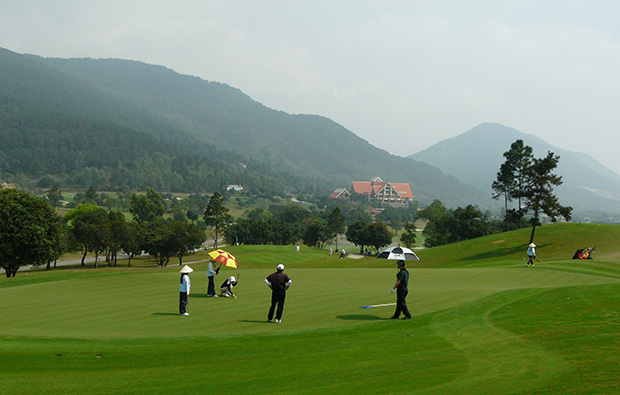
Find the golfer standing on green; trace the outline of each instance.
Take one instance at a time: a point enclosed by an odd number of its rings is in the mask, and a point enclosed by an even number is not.
[[[396,309],[394,314],[390,319],[399,319],[401,312],[405,315],[403,319],[411,319],[411,315],[409,311],[407,306],[406,299],[408,292],[408,288],[409,274],[405,267],[405,261],[401,260],[397,262],[399,270],[397,276],[397,280],[394,286],[391,291],[393,294],[395,289],[397,293],[397,298]]]
[[[281,323],[281,319],[283,312],[284,304],[286,295],[286,291],[290,286],[292,282],[288,275],[284,273],[284,265],[278,263],[277,267],[277,271],[268,276],[265,280],[265,282],[272,291],[271,305],[268,314],[268,322],[271,322],[275,311],[275,323]]]
[[[180,298],[179,311],[180,315],[188,316],[189,314],[186,310],[187,305],[190,292],[190,288],[191,284],[189,276],[189,273],[193,272],[192,268],[186,265],[180,270],[181,275],[180,282]]]

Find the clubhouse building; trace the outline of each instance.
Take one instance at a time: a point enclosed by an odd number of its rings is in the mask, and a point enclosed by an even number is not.
[[[387,205],[400,206],[407,205],[413,200],[413,196],[409,183],[403,183],[384,182],[381,178],[375,177],[370,182],[360,181],[353,181],[351,186],[348,190],[343,188],[336,189],[329,197],[334,199],[345,198],[349,198],[355,194],[366,196],[369,201],[374,202],[378,202],[382,205]]]

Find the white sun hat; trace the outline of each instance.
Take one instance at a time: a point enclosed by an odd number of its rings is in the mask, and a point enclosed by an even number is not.
[[[190,267],[186,265],[184,265],[182,269],[179,271],[182,273],[189,273],[193,272],[193,269]]]

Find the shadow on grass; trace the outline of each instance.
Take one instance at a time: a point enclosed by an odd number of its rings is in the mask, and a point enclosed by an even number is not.
[[[207,296],[207,294],[189,294],[189,297],[192,298],[212,298],[214,297],[212,296]],[[224,296],[218,296],[218,298],[221,298]],[[217,298],[213,298],[215,299],[217,299]],[[226,299],[228,298],[223,298]],[[230,298],[233,299],[235,298]]]
[[[152,314],[152,315],[163,316],[177,316],[180,314],[178,313],[157,312]]]
[[[348,320],[366,321],[373,320],[384,320],[385,318],[380,317],[373,315],[365,315],[360,314],[356,315],[342,315],[336,316],[337,319]]]
[[[267,324],[271,324],[273,323],[266,321],[268,320],[241,320],[238,322],[248,323],[252,323]]]
[[[505,258],[503,257],[514,255],[521,252],[525,258],[527,255],[527,246],[517,246],[515,247],[511,247],[501,248],[478,254],[465,257],[457,260],[458,261],[484,260],[488,259],[499,258]],[[537,246],[537,249],[548,245],[550,244],[546,244]]]

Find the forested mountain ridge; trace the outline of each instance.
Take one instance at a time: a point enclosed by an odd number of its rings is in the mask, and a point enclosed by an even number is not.
[[[217,178],[220,186],[226,182],[246,184],[249,180],[244,172],[254,171],[252,179],[273,180],[273,188],[321,188],[327,193],[337,187],[346,187],[354,180],[369,180],[376,176],[395,182],[410,182],[417,200],[441,199],[446,205],[488,204],[488,196],[426,164],[390,154],[373,146],[338,124],[326,118],[312,115],[293,115],[267,108],[236,89],[223,84],[180,74],[164,67],[124,60],[52,59],[0,50],[0,133],[12,137],[13,149],[0,154],[0,178],[43,177],[50,174],[67,180],[76,178],[66,171],[76,171],[77,166],[54,173],[46,163],[40,163],[40,172],[26,171],[24,161],[14,164],[15,150],[34,149],[32,155],[39,159],[57,156],[92,159],[96,155],[90,149],[87,154],[74,143],[71,152],[59,152],[73,141],[83,141],[82,147],[105,151],[120,150],[117,154],[99,155],[100,161],[85,162],[84,166],[99,174],[98,181],[113,186],[123,185],[126,180],[120,175],[129,173],[148,184],[152,177],[145,170],[166,166],[165,181],[148,185],[162,190],[197,188],[204,190]],[[198,177],[203,174],[218,173],[219,177]],[[247,170],[240,170],[240,162],[248,164]],[[44,156],[38,148],[51,151]],[[185,175],[189,168],[194,178]],[[136,169],[144,170],[135,176]]]
[[[620,176],[602,165],[588,154],[560,149],[537,137],[497,123],[483,123],[453,138],[444,140],[424,150],[408,157],[428,163],[457,178],[461,181],[476,187],[490,194],[492,182],[496,179],[500,166],[505,160],[502,154],[510,149],[510,144],[519,138],[534,149],[534,157],[543,157],[550,151],[560,156],[556,174],[562,176],[563,184],[557,188],[557,195],[563,204],[572,206],[579,211],[597,211],[620,212]]]
[[[0,153],[0,178],[20,184],[39,179],[39,186],[46,187],[53,183],[69,186],[86,187],[93,185],[100,189],[125,187],[144,190],[148,187],[173,191],[201,191],[210,188],[220,188],[230,182],[247,183],[266,177],[260,172],[256,173],[240,166],[241,156],[221,151],[196,139],[173,122],[155,117],[147,111],[111,96],[54,69],[35,59],[0,49],[0,139],[2,146]],[[275,187],[279,183],[275,177],[267,177],[265,183]]]

